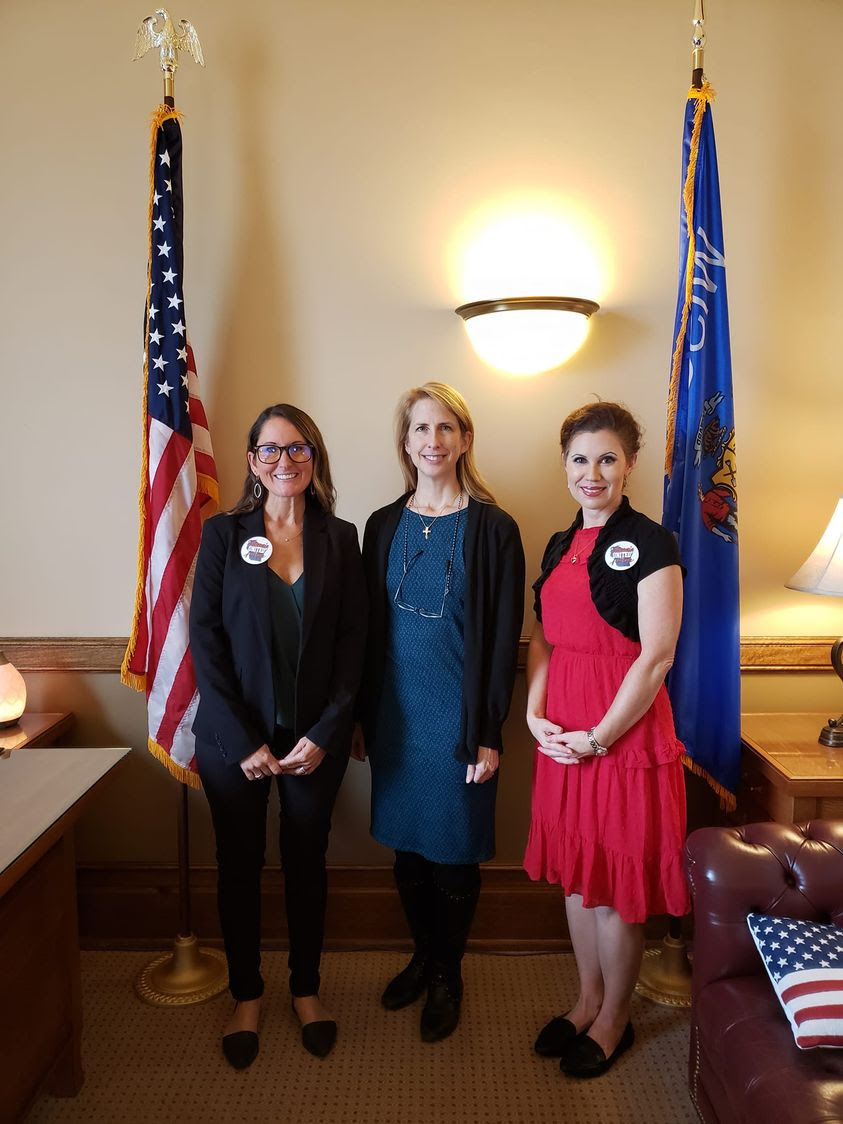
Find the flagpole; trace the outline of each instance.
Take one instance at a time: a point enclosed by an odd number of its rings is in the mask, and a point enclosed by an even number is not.
[[[192,928],[190,878],[190,853],[188,785],[181,782],[177,808],[177,830],[179,927],[172,951],[156,958],[143,968],[135,980],[136,993],[145,1002],[159,1006],[190,1005],[213,998],[228,986],[228,977],[225,956],[216,949],[202,950]],[[205,66],[196,30],[186,21],[181,21],[182,33],[177,33],[168,13],[162,9],[144,22],[137,32],[135,60],[154,47],[160,48],[160,61],[164,84],[164,106],[175,109],[174,77],[178,64],[178,50],[188,50],[197,62]],[[158,28],[158,16],[162,25]]]
[[[689,1007],[691,1003],[691,968],[682,931],[682,918],[670,915],[668,919],[668,931],[660,947],[646,950],[635,991],[644,997],[664,1005],[679,1007]],[[700,90],[704,83],[704,50],[706,42],[704,0],[695,0],[692,24],[692,88]]]
[[[695,0],[694,16],[692,22],[693,31],[692,36],[693,49],[692,56],[693,60],[692,79],[691,84],[696,89],[702,89],[704,78],[704,51],[706,38],[704,26],[705,22],[704,4],[703,0]]]

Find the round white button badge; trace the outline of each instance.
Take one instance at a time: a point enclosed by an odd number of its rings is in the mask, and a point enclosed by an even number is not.
[[[244,561],[251,565],[258,565],[267,561],[271,555],[273,550],[272,543],[266,538],[262,536],[254,536],[245,541],[242,546],[240,553]]]
[[[639,558],[639,550],[635,544],[628,541],[621,540],[607,547],[604,557],[605,563],[612,569],[618,571],[627,570],[636,564]]]

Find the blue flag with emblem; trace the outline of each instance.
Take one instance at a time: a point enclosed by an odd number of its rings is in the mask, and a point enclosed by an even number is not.
[[[678,734],[686,746],[686,765],[711,783],[726,807],[734,807],[740,768],[740,656],[738,542],[735,431],[724,249],[717,163],[711,107],[713,92],[708,84],[690,91],[686,107],[683,138],[683,193],[680,222],[680,274],[669,390],[663,510],[663,524],[677,535],[686,573],[682,627],[668,686]]]

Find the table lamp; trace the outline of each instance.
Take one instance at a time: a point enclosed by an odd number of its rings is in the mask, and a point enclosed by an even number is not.
[[[831,596],[843,596],[843,497],[841,497],[823,535],[811,554],[800,568],[787,583],[785,587],[807,592]],[[843,748],[843,715],[836,719],[830,718],[827,725],[820,732],[818,740],[823,745],[835,748]],[[835,642],[831,650],[831,663],[838,675],[843,681],[843,637]]]
[[[10,727],[15,725],[25,709],[26,699],[26,687],[22,676],[4,654],[0,651],[0,728]]]

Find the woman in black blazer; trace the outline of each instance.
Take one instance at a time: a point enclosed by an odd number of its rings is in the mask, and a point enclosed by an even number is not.
[[[335,496],[324,439],[309,415],[285,403],[263,410],[249,432],[247,454],[249,469],[242,496],[230,513],[217,515],[205,524],[197,564],[190,615],[191,649],[200,699],[194,725],[198,768],[211,809],[217,844],[219,910],[235,1007],[222,1041],[224,1055],[235,1068],[245,1068],[257,1057],[260,1001],[264,987],[260,971],[260,877],[265,853],[267,804],[273,776],[278,786],[281,808],[280,840],[289,936],[290,987],[305,1049],[324,1057],[334,1045],[337,1027],[318,999],[326,897],[325,857],[333,805],[347,765],[352,727],[352,712],[365,646],[367,601],[356,528],[333,515]]]

